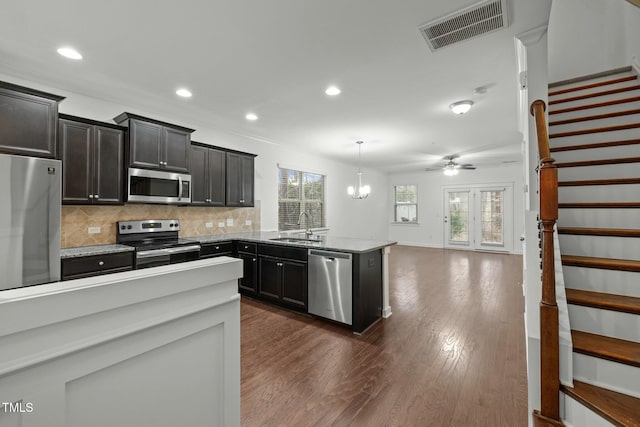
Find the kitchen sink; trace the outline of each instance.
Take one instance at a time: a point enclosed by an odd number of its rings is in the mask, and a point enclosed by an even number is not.
[[[274,241],[278,241],[288,243],[318,243],[322,241],[319,239],[294,238],[292,238],[294,237],[280,237],[278,238],[268,239]]]

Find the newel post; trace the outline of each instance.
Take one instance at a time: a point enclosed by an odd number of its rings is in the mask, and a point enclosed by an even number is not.
[[[534,419],[537,426],[561,426],[559,406],[560,379],[559,364],[559,330],[558,309],[556,301],[555,283],[554,242],[554,227],[558,218],[558,184],[557,169],[550,154],[546,121],[544,113],[546,106],[542,100],[535,100],[531,107],[531,113],[535,116],[540,160],[539,180],[540,210],[540,220],[542,228],[542,298],[540,302],[540,363],[541,385],[541,411],[534,411]]]

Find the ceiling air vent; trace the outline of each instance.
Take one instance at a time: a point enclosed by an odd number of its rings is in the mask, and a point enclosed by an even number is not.
[[[435,51],[447,46],[504,28],[508,27],[507,0],[484,0],[458,11],[423,25],[419,29],[427,42],[431,50]]]

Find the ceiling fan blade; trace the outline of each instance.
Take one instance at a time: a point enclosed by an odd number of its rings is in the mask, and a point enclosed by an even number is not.
[[[442,167],[433,167],[429,168],[425,168],[425,171],[439,171],[443,169]]]
[[[471,170],[475,170],[476,168],[476,167],[470,164],[462,164],[464,165],[459,165],[459,168],[462,169]]]

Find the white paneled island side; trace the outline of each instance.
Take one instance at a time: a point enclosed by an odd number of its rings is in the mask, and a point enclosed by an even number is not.
[[[0,427],[118,427],[231,426],[240,426],[240,297],[237,291],[238,278],[242,276],[242,261],[228,256],[210,259],[10,290],[0,292]]]

